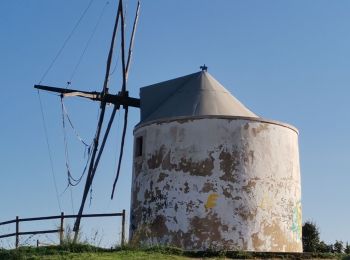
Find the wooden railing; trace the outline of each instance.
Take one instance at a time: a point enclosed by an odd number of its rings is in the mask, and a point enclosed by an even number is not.
[[[60,243],[61,244],[63,243],[64,235],[64,219],[72,218],[76,218],[78,215],[66,215],[61,211],[61,215],[49,216],[44,217],[24,218],[20,218],[16,215],[16,219],[11,220],[2,222],[0,222],[0,226],[5,225],[11,224],[15,223],[16,227],[16,233],[11,233],[0,235],[0,239],[15,236],[16,240],[15,244],[17,249],[19,245],[19,237],[23,235],[32,235],[52,233],[59,233]],[[19,222],[24,222],[44,220],[51,220],[54,219],[60,219],[60,228],[51,230],[44,230],[20,232],[19,227]],[[122,218],[121,244],[123,247],[125,240],[125,209],[120,213],[116,213],[94,214],[83,214],[81,218],[100,217],[108,217],[121,216]]]

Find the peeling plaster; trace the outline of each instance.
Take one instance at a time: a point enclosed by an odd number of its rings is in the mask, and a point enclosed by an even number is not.
[[[279,124],[246,119],[212,118],[200,118],[159,122],[139,127],[134,131],[135,137],[143,135],[143,155],[134,159],[130,228],[130,242],[142,245],[172,245],[188,250],[198,250],[213,249],[286,252],[302,252],[301,233],[301,205],[300,176],[297,131]]]

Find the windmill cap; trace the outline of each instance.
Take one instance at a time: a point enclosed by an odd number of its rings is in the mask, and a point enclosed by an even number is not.
[[[199,72],[151,85],[144,87],[140,89],[141,119],[141,123],[161,119],[165,119],[174,117],[193,116],[205,116],[209,115],[224,116],[253,117],[257,118],[259,117],[246,107],[237,99],[224,87],[206,71],[204,70]]]

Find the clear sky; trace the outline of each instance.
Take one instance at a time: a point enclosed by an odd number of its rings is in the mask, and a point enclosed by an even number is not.
[[[199,65],[206,64],[210,73],[248,107],[262,117],[292,124],[299,129],[300,156],[301,164],[303,220],[314,220],[320,228],[322,240],[333,243],[337,240],[350,241],[349,209],[350,157],[350,101],[350,28],[350,1],[300,0],[287,1],[269,0],[229,0],[223,1],[199,0],[185,1],[143,0],[128,87],[132,96],[138,96],[139,87],[199,71]],[[89,0],[61,1],[31,0],[0,1],[0,83],[2,94],[0,101],[0,159],[0,221],[12,219],[17,215],[24,217],[58,214],[62,210],[67,213],[76,212],[80,202],[83,184],[72,190],[72,201],[70,190],[64,192],[67,182],[65,167],[61,114],[59,98],[51,94],[41,93],[58,190],[61,209],[58,205],[50,165],[41,116],[38,94],[33,88],[40,80],[88,4]],[[107,1],[95,0],[52,68],[41,83],[65,88],[67,80],[72,82],[71,87],[84,90],[101,90],[109,44],[117,2],[113,0],[107,5],[97,29],[73,78],[70,77]],[[119,146],[122,118],[118,116],[93,186],[91,205],[86,207],[86,212],[110,212],[125,209],[129,212],[131,176],[132,134],[133,126],[139,121],[139,111],[131,108],[123,165],[115,200],[109,199],[115,172],[115,160]],[[66,99],[66,106],[75,125],[82,137],[90,142],[94,136],[99,104],[77,98]],[[84,149],[76,140],[71,130],[67,129],[71,165],[75,176],[79,175],[84,165]],[[100,238],[116,243],[115,232],[120,232],[119,219],[105,220],[99,231]],[[111,77],[111,92],[117,92],[121,86],[120,61]],[[130,34],[136,1],[128,0],[127,5],[127,33]],[[90,220],[82,223],[84,228],[96,228],[102,220]],[[0,232],[9,232],[12,227],[1,227]],[[0,241],[0,246],[7,245]]]

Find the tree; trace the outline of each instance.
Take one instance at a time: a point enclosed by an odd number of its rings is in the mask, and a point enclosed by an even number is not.
[[[317,247],[317,252],[324,253],[332,253],[333,251],[333,245],[331,244],[327,245],[329,244],[327,244],[323,241],[319,242],[319,243]]]
[[[343,247],[343,242],[341,241],[336,240],[335,244],[334,245],[334,252],[337,253],[343,253],[344,245]]]
[[[350,246],[347,241],[344,252],[347,254],[350,254]]]
[[[319,236],[319,232],[318,228],[315,223],[314,223],[310,221],[306,221],[303,226],[302,229],[302,235],[303,251],[306,252],[317,252],[318,250],[319,245],[320,241]]]

